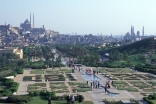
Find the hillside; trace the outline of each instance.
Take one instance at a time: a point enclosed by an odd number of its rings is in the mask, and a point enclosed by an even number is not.
[[[105,53],[108,52],[108,53],[114,50],[117,50],[122,53],[125,51],[129,54],[133,54],[145,52],[150,52],[148,51],[156,49],[156,39],[154,39],[153,37],[151,38],[144,39],[142,40],[131,44],[118,47],[106,50],[105,49]]]

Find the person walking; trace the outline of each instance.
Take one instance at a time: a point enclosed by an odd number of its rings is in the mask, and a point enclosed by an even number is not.
[[[68,95],[67,98],[67,104],[69,104],[69,103],[71,99],[70,95]]]
[[[48,104],[51,104],[51,97],[49,97],[48,102]]]
[[[98,81],[96,79],[96,88],[98,88]]]
[[[98,80],[98,89],[100,86],[100,82]]]
[[[93,85],[92,79],[90,83],[91,85],[91,89],[92,87],[92,83]]]
[[[106,85],[105,88],[105,93],[107,93],[107,89],[108,85]]]
[[[71,100],[71,104],[74,104],[75,99],[74,95],[72,95]]]

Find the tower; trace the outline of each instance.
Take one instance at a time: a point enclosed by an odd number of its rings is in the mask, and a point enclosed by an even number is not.
[[[135,36],[134,29],[134,25],[133,28],[133,36]]]
[[[34,12],[33,14],[33,29],[34,27]]]
[[[144,36],[144,27],[143,25],[142,36]]]
[[[30,25],[31,23],[31,11],[30,13]]]
[[[133,36],[133,28],[131,24],[131,36]]]

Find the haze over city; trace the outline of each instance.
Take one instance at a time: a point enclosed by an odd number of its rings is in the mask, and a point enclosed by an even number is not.
[[[42,25],[45,25],[45,28],[57,31],[62,34],[76,34],[74,33],[81,34],[93,34],[98,35],[96,34],[110,35],[111,33],[114,35],[123,35],[127,32],[130,31],[130,26],[133,25],[135,29],[134,31],[142,31],[142,27],[144,26],[145,34],[147,35],[156,34],[156,23],[155,25],[156,17],[156,11],[154,11],[156,8],[155,6],[156,2],[155,0],[115,0],[73,0],[40,0],[26,1],[16,0],[14,1],[1,1],[0,11],[2,14],[0,18],[0,24],[10,24],[14,26],[19,26],[21,22],[22,22],[26,19],[29,19],[30,13],[33,14],[34,12],[35,20],[35,27],[42,27]]]

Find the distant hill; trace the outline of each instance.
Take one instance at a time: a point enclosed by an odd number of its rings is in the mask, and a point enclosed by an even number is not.
[[[109,49],[104,51],[105,53],[108,52],[108,53],[114,50],[117,50],[122,53],[125,51],[129,54],[133,54],[145,52],[150,52],[148,51],[156,49],[156,39],[153,38],[155,37],[151,37],[151,38],[144,39],[142,40],[128,45],[124,45],[119,47]]]

